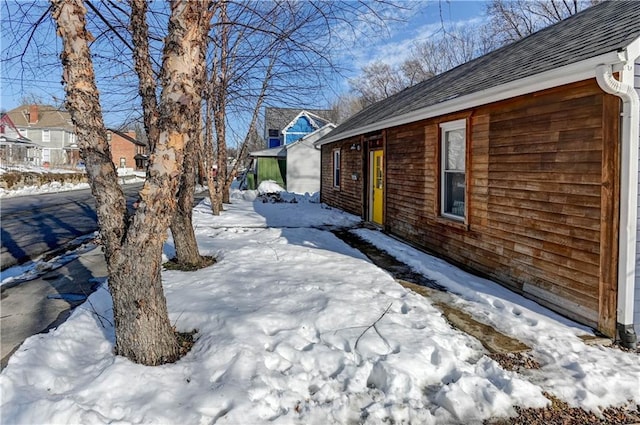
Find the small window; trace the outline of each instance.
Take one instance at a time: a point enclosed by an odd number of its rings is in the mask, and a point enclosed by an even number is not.
[[[278,138],[269,138],[268,145],[269,148],[277,147],[281,145],[281,140]]]
[[[271,138],[279,138],[280,136],[279,130],[275,129],[269,129],[268,132],[268,136]]]
[[[466,182],[465,172],[466,168],[465,160],[466,156],[466,122],[464,119],[440,124],[441,132],[441,183],[440,187],[441,193],[441,215],[462,221],[465,217],[465,204]]]
[[[50,131],[49,129],[43,129],[42,132],[42,142],[50,142],[51,138]]]
[[[337,149],[333,151],[333,186],[339,189],[341,181],[341,156],[340,151],[341,150]]]

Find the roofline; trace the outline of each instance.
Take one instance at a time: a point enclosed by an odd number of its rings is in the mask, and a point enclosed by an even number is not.
[[[29,139],[27,138],[15,138],[9,137],[5,135],[0,135],[0,140],[4,139],[5,142],[22,144],[38,148],[43,148],[39,145],[38,145]]]
[[[21,128],[22,128],[26,130],[61,130],[70,132],[74,132],[75,128],[72,124],[63,126],[57,126],[59,125],[54,126],[38,125],[31,124],[27,124],[25,125],[19,125],[16,127]]]
[[[276,147],[250,152],[248,156],[256,158],[261,157],[269,157],[286,158],[286,150],[285,145],[281,145]]]
[[[130,136],[126,133],[115,129],[109,128],[107,128],[107,131],[114,133],[129,142],[136,145],[141,146],[147,146],[145,143],[138,140],[137,139]]]
[[[614,51],[555,69],[516,80],[484,90],[479,91],[414,111],[341,133],[334,136],[330,133],[326,139],[316,144],[319,146],[375,131],[390,128],[460,111],[471,108],[571,83],[595,77],[595,68],[602,64],[615,65],[624,62],[623,53],[626,48],[622,52]]]
[[[316,122],[316,120],[324,122],[328,122],[328,120],[318,115],[308,111],[309,110],[302,109],[281,131],[282,134],[286,133],[288,129],[295,125],[296,122],[303,116],[305,116],[311,120],[312,126],[317,126],[316,130],[323,127]]]
[[[336,125],[330,122],[316,129],[312,132],[307,134],[301,138],[289,144],[285,145],[285,149],[289,149],[291,147],[301,143],[307,141],[312,138],[317,136],[318,134],[319,133],[329,127],[332,127],[331,131],[332,130],[336,128]],[[313,141],[314,147],[316,142],[314,142]]]

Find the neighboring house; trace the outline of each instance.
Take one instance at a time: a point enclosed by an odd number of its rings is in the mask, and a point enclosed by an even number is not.
[[[267,148],[273,148],[292,143],[330,123],[333,111],[328,110],[295,109],[289,108],[285,108],[265,107],[265,139],[267,142]]]
[[[23,105],[7,112],[7,114],[22,136],[29,139],[35,144],[41,147],[41,156],[40,161],[41,165],[62,166],[75,166],[80,159],[74,128],[69,113],[50,105],[43,105],[34,104],[30,105]]]
[[[124,172],[145,170],[147,166],[149,158],[149,154],[147,144],[136,139],[136,135],[135,131],[122,132],[114,129],[108,129],[107,135],[107,139],[110,145],[112,160],[115,166]]]
[[[619,337],[625,346],[636,346],[636,333],[640,331],[640,290],[637,249],[638,176],[640,57],[640,8],[636,2],[604,2],[518,41],[407,89],[356,114],[318,142],[322,150],[322,202],[360,216],[408,242],[489,277],[569,317],[593,327],[610,337]]]
[[[247,176],[247,189],[255,189],[263,180],[273,180],[288,191],[301,194],[318,192],[320,188],[320,150],[314,146],[315,142],[335,128],[334,124],[329,123],[311,133],[292,143],[274,148],[253,152],[249,155],[252,159]]]
[[[42,149],[20,133],[11,119],[7,114],[3,114],[0,118],[0,166],[4,167],[11,166],[17,166],[32,165],[39,166],[42,153]]]

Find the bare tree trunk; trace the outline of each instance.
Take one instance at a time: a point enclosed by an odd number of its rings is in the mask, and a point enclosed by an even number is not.
[[[126,213],[125,197],[117,181],[117,173],[111,158],[110,148],[106,136],[94,73],[88,45],[93,39],[92,35],[86,30],[85,21],[86,10],[80,0],[68,1],[52,1],[52,16],[58,27],[58,32],[63,42],[63,50],[61,59],[64,70],[63,78],[66,84],[66,103],[75,125],[82,157],[86,164],[86,170],[97,205],[97,214],[100,226],[100,230],[106,253],[110,256],[116,254],[125,235]]]
[[[181,178],[178,195],[177,206],[177,210],[170,227],[173,237],[176,253],[176,259],[179,264],[183,266],[199,267],[202,262],[202,258],[199,252],[192,222],[192,215],[196,177],[198,168],[197,148],[200,144],[197,135],[199,127],[199,119],[192,130],[192,139],[185,147],[184,167]]]
[[[215,208],[220,211],[225,200],[225,195],[224,190],[227,177],[227,155],[226,132],[226,107],[229,72],[229,35],[230,27],[227,12],[227,2],[226,0],[219,3],[220,19],[220,42],[219,49],[220,53],[219,62],[219,69],[215,69],[211,79],[215,82],[215,102],[213,105],[213,114],[217,146],[217,170],[215,192]],[[212,199],[212,209],[214,206],[214,199]],[[228,204],[228,193],[226,199]]]
[[[214,100],[213,91],[213,81],[209,81],[208,86],[206,103],[205,134],[203,145],[203,149],[204,167],[207,174],[207,181],[212,213],[214,215],[220,215],[222,207],[222,203],[219,197],[219,192],[216,188],[217,176],[214,176],[214,165],[215,161],[213,147],[213,104]]]
[[[226,133],[226,121],[225,116],[224,101],[220,102],[224,95],[220,95],[217,100],[218,105],[217,106],[214,113],[214,118],[217,141],[217,174],[216,179],[215,196],[217,207],[221,210],[223,209],[222,205],[225,201],[224,190],[227,177],[227,156]],[[226,198],[228,204],[228,193]]]
[[[98,220],[104,243],[105,256],[109,273],[109,286],[113,300],[116,338],[115,352],[141,364],[155,365],[173,361],[178,357],[178,345],[169,319],[160,275],[162,247],[167,229],[176,209],[175,195],[181,170],[183,151],[190,138],[188,118],[199,105],[195,100],[200,96],[188,77],[198,76],[203,65],[200,60],[206,37],[203,22],[208,22],[207,4],[203,2],[176,1],[172,3],[169,30],[165,44],[162,79],[163,87],[158,120],[159,136],[149,165],[148,178],[140,193],[141,199],[139,208],[128,223],[124,196],[117,182],[115,168],[111,160],[88,43],[93,39],[86,29],[86,10],[80,0],[52,0],[52,15],[63,43],[62,59],[68,108],[77,131],[82,156],[85,161],[92,192],[96,199]]]
[[[183,171],[179,186],[176,212],[170,226],[175,246],[177,263],[188,266],[199,266],[202,260],[198,248],[192,224],[192,213],[195,185],[195,171],[197,164],[197,153],[195,144],[198,140],[198,133],[200,129],[200,108],[195,108],[197,115],[192,118],[190,141],[185,148]],[[158,108],[156,94],[157,88],[150,59],[148,26],[146,18],[147,4],[146,0],[131,0],[131,26],[134,44],[134,59],[136,72],[139,77],[139,92],[142,100],[144,123],[151,147],[155,146],[159,137],[158,118]],[[193,82],[198,93],[202,93],[202,75]],[[204,60],[204,49],[201,49],[201,60]],[[201,96],[193,101],[201,103]]]
[[[142,101],[143,117],[144,126],[146,131],[149,145],[149,151],[153,152],[159,136],[157,123],[158,119],[158,109],[156,93],[157,89],[156,79],[152,67],[149,46],[149,31],[146,17],[147,9],[147,0],[130,0],[131,11],[130,24],[134,48],[133,53],[135,71],[138,76],[139,86],[139,92]]]
[[[195,186],[199,164],[198,148],[201,144],[202,96],[206,74],[206,46],[202,47],[198,61],[200,65],[191,77],[195,88],[195,94],[192,115],[186,117],[189,124],[189,140],[185,147],[183,167],[178,194],[177,205],[177,210],[170,227],[173,236],[176,252],[176,258],[178,263],[184,266],[200,267],[203,263],[203,258],[199,252],[192,221],[192,215]],[[208,36],[209,25],[207,20],[204,30],[204,38]]]

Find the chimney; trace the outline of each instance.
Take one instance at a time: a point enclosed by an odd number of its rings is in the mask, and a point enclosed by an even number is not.
[[[34,104],[29,106],[29,124],[36,124],[38,121],[38,105]]]

